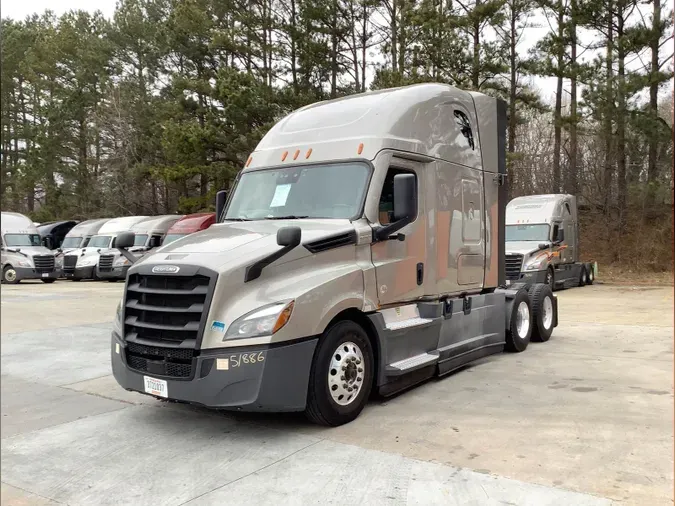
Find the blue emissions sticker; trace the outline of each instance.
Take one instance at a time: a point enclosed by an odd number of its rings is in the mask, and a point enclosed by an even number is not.
[[[213,331],[224,333],[225,331],[225,323],[223,322],[213,320],[211,327],[212,332]]]

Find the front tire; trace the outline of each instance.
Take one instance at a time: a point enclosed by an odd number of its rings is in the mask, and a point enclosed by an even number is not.
[[[585,265],[582,265],[581,267],[579,279],[578,284],[579,287],[583,287],[587,284],[588,278],[587,269]]]
[[[8,265],[3,268],[2,282],[8,284],[18,284],[20,280],[19,281],[18,275],[15,269],[10,265]]]
[[[510,309],[511,311],[510,325],[506,332],[506,350],[514,352],[521,352],[525,350],[530,342],[533,324],[531,302],[527,291],[522,289],[517,292]]]
[[[553,293],[550,287],[544,284],[536,284],[531,289],[530,294],[533,316],[532,341],[545,342],[549,340],[553,331],[554,325],[554,308]]]
[[[371,391],[374,373],[374,358],[371,343],[364,329],[353,321],[345,320],[332,325],[321,337],[314,356],[308,389],[307,405],[305,413],[309,420],[320,425],[339,426],[354,420],[365,407]]]
[[[588,275],[587,276],[587,285],[593,285],[594,279],[594,270],[592,264],[588,264],[587,271]]]
[[[554,289],[555,277],[553,268],[550,265],[547,269],[547,270],[544,283],[550,286],[552,290]]]

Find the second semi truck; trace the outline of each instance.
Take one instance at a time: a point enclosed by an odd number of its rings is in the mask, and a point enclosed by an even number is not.
[[[385,397],[436,375],[444,375],[474,360],[506,349],[521,353],[531,340],[548,341],[557,323],[557,301],[548,285],[520,283],[507,288],[504,277],[505,155],[506,103],[485,95],[438,84],[425,84],[358,95],[305,107],[284,118],[266,134],[240,173],[226,205],[222,191],[217,197],[217,224],[155,250],[131,266],[112,329],[111,352],[113,374],[121,387],[153,396],[217,408],[256,411],[303,411],[316,423],[339,426],[356,418],[374,390]],[[116,246],[132,258],[133,233],[119,234]]]
[[[577,204],[575,196],[564,194],[550,194],[519,197],[509,202],[506,209],[506,260],[505,264],[507,281],[512,282],[545,283],[554,289],[588,285],[593,284],[595,277],[595,264],[580,262]]]

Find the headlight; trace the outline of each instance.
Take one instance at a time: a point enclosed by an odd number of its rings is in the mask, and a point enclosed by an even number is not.
[[[285,326],[290,318],[294,305],[294,301],[286,303],[279,303],[264,307],[247,314],[239,318],[229,327],[223,340],[231,339],[255,337],[272,335]]]
[[[63,257],[61,256],[55,258],[55,267],[58,268],[62,268],[63,266]]]
[[[85,267],[92,266],[97,264],[98,259],[97,255],[92,257],[85,257],[87,258],[81,257],[79,258],[76,265],[80,267]]]
[[[126,265],[130,263],[128,259],[122,256],[118,258],[117,258],[114,263],[115,266],[119,266]]]
[[[547,255],[540,255],[533,258],[528,261],[525,265],[525,270],[538,270],[544,267],[547,260]]]
[[[30,261],[28,260],[23,260],[21,259],[17,261],[17,265],[21,267],[30,267],[32,266]]]

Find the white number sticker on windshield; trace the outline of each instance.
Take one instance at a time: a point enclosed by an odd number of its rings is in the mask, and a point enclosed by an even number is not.
[[[285,205],[291,188],[291,184],[282,184],[276,186],[275,192],[269,207],[281,207]]]

